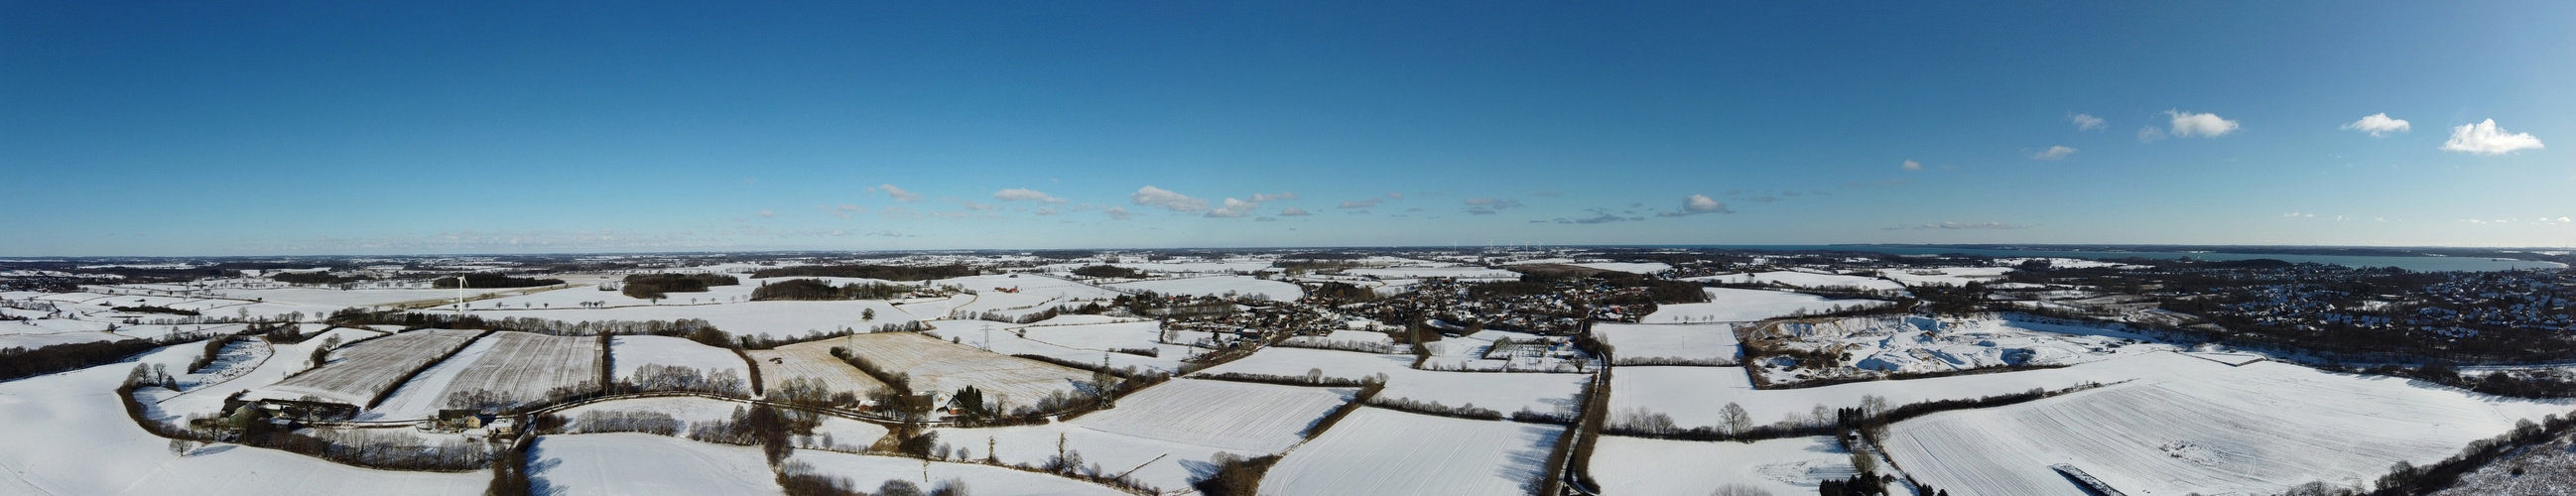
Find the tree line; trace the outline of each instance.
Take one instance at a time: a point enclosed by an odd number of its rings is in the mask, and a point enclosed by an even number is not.
[[[848,265],[829,265],[784,267],[758,270],[751,275],[755,278],[792,277],[832,277],[877,279],[895,281],[914,281],[962,277],[976,275],[980,271],[964,265],[954,265],[928,266]]]

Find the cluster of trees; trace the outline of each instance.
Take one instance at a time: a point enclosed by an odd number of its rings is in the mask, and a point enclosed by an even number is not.
[[[752,292],[752,299],[756,301],[777,300],[827,300],[888,299],[898,297],[910,291],[909,287],[877,283],[853,283],[836,286],[818,279],[794,279],[766,283]]]
[[[621,283],[621,293],[632,298],[656,300],[666,297],[666,293],[681,292],[707,292],[709,287],[716,286],[739,285],[738,279],[731,275],[715,274],[680,274],[659,273],[655,274],[632,274],[625,277]]]
[[[373,277],[361,276],[341,276],[326,272],[285,272],[271,275],[270,279],[279,282],[293,284],[320,285],[328,285],[373,280]]]
[[[582,433],[636,432],[678,437],[683,422],[666,413],[646,411],[587,411],[569,422],[572,428]]]
[[[1410,353],[1402,346],[1393,344],[1364,341],[1330,340],[1319,338],[1309,339],[1287,339],[1272,345],[1280,347],[1302,348],[1384,354],[1401,354]]]
[[[705,393],[735,397],[749,397],[751,392],[744,378],[730,369],[720,370],[712,374],[697,368],[662,364],[648,364],[638,368],[634,374],[619,383],[619,390],[631,392],[650,391],[681,391]]]
[[[2425,494],[2452,486],[2460,477],[2502,458],[2522,452],[2528,447],[2549,442],[2565,434],[2576,425],[2576,417],[2563,418],[2553,414],[2536,423],[2527,419],[2519,421],[2513,430],[2489,439],[2473,441],[2458,454],[2436,463],[2420,467],[2401,461],[2393,465],[2390,472],[2377,479],[2377,489],[2369,494],[2373,496],[2388,496]]]
[[[1889,496],[1885,486],[1896,481],[1892,475],[1880,475],[1867,472],[1862,472],[1844,480],[1825,480],[1820,483],[1818,495],[1823,496]],[[1946,496],[1946,490],[1935,493],[1918,492],[1917,494],[1932,494]]]
[[[190,373],[201,373],[221,357],[221,351],[240,337],[235,335],[225,335],[206,340],[203,344],[201,355],[192,361],[186,370]]]
[[[1340,421],[1366,404],[1384,389],[1384,381],[1371,381],[1362,385],[1352,399],[1316,421],[1300,433],[1301,438],[1311,439],[1321,434]]]
[[[565,284],[561,279],[546,279],[513,277],[500,274],[482,273],[471,273],[458,276],[443,277],[433,280],[433,288],[451,289],[458,288],[460,276],[468,288],[518,288],[549,286]]]
[[[1375,301],[1379,298],[1374,288],[1365,287],[1341,282],[1325,282],[1306,287],[1306,299],[1311,303],[1329,306],[1352,303]]]
[[[831,277],[876,279],[896,281],[915,281],[952,278],[976,275],[979,271],[969,266],[952,264],[936,266],[845,265],[784,267],[758,270],[751,275],[755,278],[790,277]]]
[[[1309,373],[1302,375],[1287,375],[1232,372],[1205,374],[1194,377],[1198,379],[1220,380],[1311,387],[1361,387],[1371,383],[1383,383],[1385,379],[1383,373],[1360,379],[1324,377],[1319,369],[1310,369]]]
[[[144,305],[136,305],[134,306],[120,306],[112,307],[114,311],[133,313],[152,313],[191,316],[197,316],[201,314],[195,311],[171,308],[162,306]]]
[[[811,436],[812,430],[822,422],[820,416],[811,413],[780,409],[757,403],[744,407],[737,407],[729,420],[699,422],[692,425],[686,437],[698,441],[761,447],[768,462],[775,466],[795,450],[794,439],[798,436]]]
[[[1281,459],[1280,455],[1268,455],[1256,457],[1241,457],[1228,452],[1217,452],[1208,462],[1215,467],[1206,477],[1192,481],[1192,486],[1208,496],[1257,496],[1259,492],[1259,482],[1269,468]]]
[[[0,381],[11,380],[113,363],[134,355],[166,345],[204,337],[198,334],[182,334],[153,339],[134,339],[61,344],[32,349],[17,347],[0,349]]]
[[[1107,265],[1091,265],[1071,270],[1074,275],[1098,278],[1141,278],[1146,277],[1145,271],[1130,268]]]

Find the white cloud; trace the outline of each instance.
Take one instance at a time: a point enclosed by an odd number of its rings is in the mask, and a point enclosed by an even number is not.
[[[1126,210],[1122,207],[1110,207],[1103,210],[1104,214],[1116,220],[1127,220],[1136,214]]]
[[[1013,188],[998,191],[992,195],[998,200],[1005,201],[1034,201],[1046,203],[1064,203],[1065,200],[1034,190],[1022,188]]]
[[[1295,200],[1299,198],[1294,192],[1282,192],[1277,194],[1257,193],[1252,196],[1251,201],[1257,202]]]
[[[2081,130],[2098,130],[2106,128],[2107,124],[2104,119],[2083,113],[2072,113],[2067,117],[2069,121],[2073,123]]]
[[[2167,138],[2167,134],[2162,129],[2151,126],[2147,126],[2140,129],[2137,133],[2137,139],[2142,143],[2149,143]]]
[[[2241,127],[2238,122],[2222,118],[2214,114],[2185,112],[2173,110],[2165,113],[2171,117],[2171,135],[2178,137],[2203,137],[2212,138],[2231,134]]]
[[[1395,199],[1402,199],[1406,196],[1400,192],[1390,192],[1386,194],[1388,198]]]
[[[1258,202],[1240,200],[1233,198],[1225,198],[1221,207],[1206,212],[1205,217],[1220,218],[1235,218],[1244,217],[1260,207]]]
[[[2451,137],[2442,147],[2443,150],[2464,152],[2479,155],[2500,155],[2528,149],[2540,149],[2545,147],[2539,139],[2527,133],[2511,133],[2498,127],[2492,118],[2479,123],[2455,127]]]
[[[2282,215],[2283,217],[2298,218],[2311,218],[2315,217],[2315,213],[2289,212]]]
[[[1693,194],[1685,198],[1681,210],[1661,212],[1656,215],[1663,217],[1678,217],[1702,214],[1729,214],[1733,213],[1725,204],[1705,195]]]
[[[759,211],[757,215],[764,218],[774,217],[776,215],[773,211],[764,209]]]
[[[1472,208],[1480,208],[1503,209],[1523,207],[1522,203],[1515,199],[1474,198],[1463,201],[1465,204]]]
[[[1382,200],[1375,198],[1368,199],[1342,202],[1337,208],[1346,209],[1362,209],[1374,207],[1380,204]]]
[[[924,197],[908,191],[890,184],[882,184],[873,189],[884,192],[893,198],[901,202],[909,203],[921,201]]]
[[[1279,215],[1284,217],[1289,216],[1307,216],[1312,214],[1302,209],[1294,207],[1289,207],[1287,208],[1283,208]]]
[[[1199,212],[1207,210],[1208,204],[1206,200],[1187,196],[1179,193],[1148,185],[1131,194],[1131,199],[1136,205],[1157,206],[1179,212]]]
[[[1919,162],[1912,160],[1906,160],[1901,163],[1901,168],[1905,170],[1920,170],[1924,167]]]
[[[1045,216],[1055,215],[1060,213],[1058,209],[1051,207],[1042,207],[1033,212],[1034,215]]]
[[[2060,145],[2058,146],[2053,146],[2043,151],[2034,154],[2030,157],[2035,160],[2059,160],[2078,152],[2075,148]]]
[[[2357,121],[2341,126],[2340,129],[2361,131],[2369,134],[2374,137],[2383,137],[2387,134],[2394,133],[2407,132],[2411,130],[2411,124],[2405,120],[2389,118],[2386,112],[2363,117]]]

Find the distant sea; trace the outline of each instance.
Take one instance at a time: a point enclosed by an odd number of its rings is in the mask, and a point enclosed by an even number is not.
[[[2176,259],[2187,257],[2197,260],[2227,261],[2257,259],[2273,259],[2296,263],[2315,263],[2359,267],[2391,267],[2420,272],[2457,271],[2488,271],[2566,268],[2566,264],[2555,262],[2468,257],[2259,254],[2214,252],[2094,251],[2055,250],[2008,250],[1909,245],[1692,245],[1687,247],[1745,250],[1808,251],[1849,251],[1915,255],[1959,254],[1998,257],[2039,257],[2101,259],[2135,258]]]

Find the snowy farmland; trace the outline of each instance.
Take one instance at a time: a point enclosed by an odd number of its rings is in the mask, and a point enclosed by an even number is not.
[[[745,350],[760,366],[764,390],[773,389],[790,378],[805,378],[819,381],[832,390],[863,394],[885,388],[885,384],[830,354],[830,348],[840,342],[834,339],[783,346],[770,350]]]
[[[1468,405],[1509,413],[1525,408],[1542,413],[1557,412],[1570,406],[1590,375],[1569,373],[1483,372],[1451,372],[1411,369],[1411,355],[1385,355],[1339,351],[1275,347],[1262,350],[1249,357],[1208,369],[1205,374],[1230,373],[1301,376],[1312,370],[1320,371],[1324,377],[1358,379],[1381,374],[1387,377],[1386,387],[1379,393],[1378,398],[1438,402],[1445,406],[1456,407]]]
[[[253,391],[248,397],[255,399],[294,399],[309,395],[328,401],[365,407],[387,389],[398,387],[405,377],[463,347],[485,331],[466,330],[426,329],[366,340],[334,351],[328,364],[286,379],[273,386]]]
[[[1613,346],[1622,363],[1639,360],[1667,359],[1734,362],[1740,353],[1734,324],[1630,324],[1605,322],[1594,324],[1593,333],[1605,343]]]
[[[450,473],[406,472],[363,469],[273,450],[227,445],[198,448],[181,457],[169,449],[167,440],[144,431],[125,415],[113,391],[135,364],[120,363],[0,383],[0,440],[0,494],[53,495],[98,494],[199,494],[220,496],[385,494],[394,495],[481,495],[490,478],[487,472]],[[199,351],[194,345],[170,346],[142,357],[139,362],[181,367]]]
[[[1321,436],[1296,449],[1270,469],[1260,485],[1263,493],[1287,496],[1378,494],[1434,495],[1472,495],[1525,494],[1545,470],[1541,465],[1564,428],[1551,425],[1459,419],[1364,407],[1346,417]]]
[[[1109,487],[1056,476],[983,465],[942,462],[925,463],[918,459],[806,450],[801,450],[790,457],[790,461],[810,465],[817,473],[850,479],[859,489],[874,490],[887,480],[905,480],[927,491],[949,481],[963,482],[968,494],[979,496],[1125,496],[1129,494]]]
[[[2259,362],[2237,367],[2205,361],[2175,363],[2151,379],[2004,407],[1935,414],[1896,424],[1885,448],[1893,460],[1923,482],[1963,495],[2083,494],[2048,466],[2065,462],[2128,494],[2241,493],[2268,494],[2314,480],[2335,483],[2374,479],[2400,460],[2423,466],[2458,452],[2463,445],[2511,430],[2516,421],[2566,411],[2570,404],[2497,399],[2395,378],[2328,373],[2276,362]]]
[[[1152,280],[1116,283],[1107,286],[1123,290],[1148,291],[1168,295],[1192,295],[1215,296],[1236,295],[1278,301],[1290,301],[1303,297],[1303,289],[1292,283],[1244,276],[1224,275]]]
[[[491,351],[475,361],[448,385],[448,408],[459,408],[457,395],[481,391],[497,393],[501,399],[512,402],[534,401],[544,398],[548,393],[563,390],[596,389],[599,385],[602,351],[597,337],[575,336],[550,336],[518,332],[498,332],[484,339],[494,342]]]
[[[1905,380],[1881,380],[1789,389],[1754,389],[1743,367],[1618,367],[1612,377],[1611,411],[1628,411],[1634,407],[1669,415],[1681,426],[1710,426],[1722,423],[1718,412],[1731,402],[1747,410],[1755,424],[1765,424],[1788,418],[1806,418],[1819,406],[1829,409],[1859,406],[1864,396],[1880,396],[1895,405],[1945,399],[1963,399],[2024,392],[2034,388],[2059,390],[2090,382],[2109,383],[2158,376],[2178,367],[2226,366],[2173,352],[2134,355],[2056,369],[1964,375]]]
[[[1521,274],[1507,270],[1479,267],[1401,267],[1399,268],[1373,268],[1344,270],[1345,274],[1390,279],[1451,278],[1462,279],[1517,279]]]
[[[747,403],[701,397],[677,396],[620,399],[586,404],[554,413],[572,421],[568,429],[581,433],[585,427],[580,421],[584,416],[595,413],[655,413],[667,415],[679,422],[678,431],[685,432],[703,423],[730,421],[736,412],[747,407]],[[816,445],[848,450],[865,449],[890,432],[887,428],[875,424],[833,416],[820,416],[811,441]]]
[[[911,376],[913,390],[946,394],[971,385],[993,398],[1009,401],[1011,406],[1026,406],[1052,393],[1075,391],[1075,383],[1089,381],[1091,376],[1088,372],[1032,360],[997,354],[961,344],[956,344],[917,333],[872,333],[825,341],[850,348],[852,352],[890,370],[903,371]]]
[[[782,493],[759,448],[706,443],[650,434],[612,433],[604,434],[555,435],[539,437],[528,454],[533,476],[556,494],[566,496],[668,494],[719,495],[773,495]]]
[[[862,331],[877,326],[909,322],[909,314],[882,300],[803,301],[756,301],[733,303],[678,304],[665,300],[665,304],[592,309],[554,307],[550,309],[484,309],[485,302],[477,302],[473,315],[489,319],[513,317],[546,319],[570,322],[593,321],[636,321],[700,319],[733,335],[778,339],[787,339],[848,329]],[[872,310],[874,319],[867,318]],[[442,311],[453,311],[442,306]]]
[[[1284,451],[1302,440],[1299,435],[1309,424],[1352,398],[1347,390],[1186,379],[1178,379],[1146,389],[1119,400],[1117,408],[1080,418],[1082,425],[1096,430],[1145,438],[1246,452],[1269,453]]]
[[[1866,290],[1903,290],[1905,285],[1895,281],[1874,277],[1794,271],[1774,271],[1687,278],[1684,280],[1709,281],[1733,284],[1752,284],[1785,286],[1805,288],[1840,288]]]
[[[1836,300],[1814,295],[1784,291],[1753,289],[1721,288],[1705,288],[1712,301],[1705,303],[1660,304],[1657,311],[1640,319],[1640,323],[1690,323],[1755,321],[1791,315],[1801,312],[1817,313],[1831,311],[1837,308],[1860,308],[1888,304],[1878,300]]]
[[[1797,437],[1762,440],[1748,443],[1665,440],[1615,436],[1600,437],[1589,471],[1599,481],[1605,494],[1710,494],[1718,488],[1731,485],[1747,486],[1783,496],[1813,494],[1821,480],[1844,480],[1855,474],[1848,452],[1831,436]]]
[[[622,382],[635,378],[638,371],[649,364],[698,369],[710,376],[730,374],[739,379],[748,380],[747,364],[741,356],[728,349],[709,346],[683,338],[662,336],[616,336],[612,338],[610,353],[613,379]]]
[[[1176,372],[1182,367],[1182,359],[1200,351],[1187,345],[1163,344],[1156,342],[1162,331],[1156,321],[1108,321],[1104,323],[1059,325],[1053,323],[1100,320],[1098,316],[1068,315],[1026,326],[977,321],[945,321],[925,334],[940,338],[957,338],[959,342],[1006,355],[1037,355],[1080,363],[1099,363],[1106,359],[1111,367],[1131,367]],[[1142,356],[1121,350],[1155,350],[1156,356]]]

